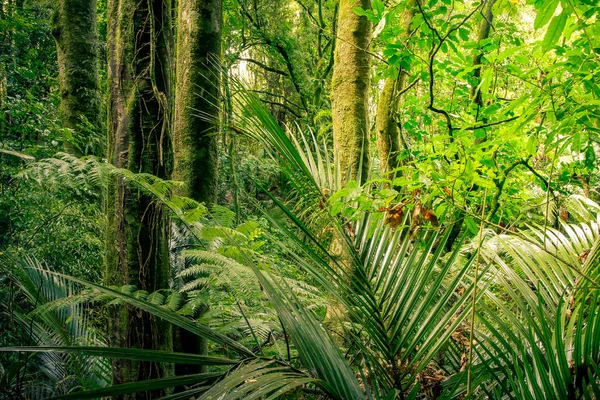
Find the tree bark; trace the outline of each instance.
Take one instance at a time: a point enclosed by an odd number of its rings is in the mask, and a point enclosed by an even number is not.
[[[221,56],[222,0],[180,0],[178,22],[176,104],[173,139],[175,158],[174,179],[185,182],[184,195],[208,204],[216,202],[218,170],[217,140],[218,125],[199,116],[201,113],[218,122],[220,95],[220,72],[215,63]]]
[[[7,85],[8,81],[7,72],[7,65],[10,59],[11,45],[8,32],[5,29],[4,32],[0,33],[0,137],[4,138],[7,137],[7,122],[5,106],[5,100],[7,96]],[[4,1],[0,0],[0,19],[4,24],[6,20],[6,13],[4,7]]]
[[[72,141],[67,143],[67,151],[77,155],[85,153],[84,149],[85,141],[81,134],[81,125],[87,121],[94,130],[99,133],[102,126],[100,111],[101,104],[99,86],[98,61],[98,39],[96,25],[96,0],[58,0],[55,7],[52,32],[56,42],[58,63],[60,92],[61,98],[60,112],[63,127],[71,130],[73,134]]]
[[[406,70],[400,67],[397,77],[393,78],[386,78],[380,96],[377,106],[376,119],[376,133],[378,154],[380,163],[380,169],[382,177],[399,167],[397,157],[401,149],[400,142],[400,129],[396,122],[395,115],[397,111],[400,98],[399,94],[405,87],[408,74]],[[410,26],[414,12],[411,8],[415,5],[411,1],[402,15],[402,20],[403,36],[408,37]]]
[[[108,160],[117,167],[128,169],[133,172],[151,174],[161,178],[170,178],[172,159],[169,137],[169,112],[171,104],[170,83],[172,37],[170,0],[109,0],[107,9],[108,93]],[[166,211],[150,196],[128,186],[123,178],[116,178],[109,186],[106,208],[107,216],[105,283],[111,285],[132,285],[149,292],[168,287],[170,272],[168,245],[169,228]],[[172,338],[170,325],[144,312],[127,306],[112,306],[108,325],[110,346],[166,350],[172,349]],[[167,366],[155,363],[113,360],[113,383],[117,384],[166,376],[170,374]],[[156,398],[164,395],[163,390],[120,397],[126,399]]]
[[[208,206],[216,202],[218,179],[218,159],[217,146],[220,96],[220,69],[217,64],[221,56],[222,0],[180,0],[178,14],[177,55],[176,62],[177,73],[175,103],[175,117],[173,137],[174,155],[174,179],[184,183],[182,195],[204,203]],[[175,328],[174,335],[179,339],[175,343],[175,351],[196,354],[206,354],[208,350],[207,341],[184,330]],[[184,365],[176,365],[176,375],[202,372],[199,366]]]
[[[368,119],[369,81],[371,60],[368,51],[371,36],[371,24],[365,16],[359,16],[353,12],[354,7],[370,8],[370,0],[340,0],[337,28],[337,39],[334,60],[334,67],[332,81],[332,114],[336,165],[338,165],[342,183],[352,180],[364,182],[368,174],[369,160],[369,126]]]

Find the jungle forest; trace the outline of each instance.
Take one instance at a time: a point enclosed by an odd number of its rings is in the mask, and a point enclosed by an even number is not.
[[[393,400],[455,399],[558,400],[600,399],[600,2],[596,0],[0,0],[0,399]]]

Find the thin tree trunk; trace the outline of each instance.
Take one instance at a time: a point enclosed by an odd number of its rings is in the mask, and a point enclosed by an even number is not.
[[[108,158],[115,166],[139,173],[149,173],[161,178],[170,178],[172,158],[169,142],[170,79],[171,43],[171,0],[109,0],[107,17],[108,21],[107,39],[108,57]],[[110,184],[107,197],[106,263],[105,282],[111,285],[132,285],[149,292],[168,287],[170,272],[168,246],[169,228],[166,211],[152,198],[136,189],[129,187],[123,178],[117,178]],[[170,325],[144,312],[127,306],[112,306],[108,325],[110,346],[166,350],[172,349],[172,338]],[[117,384],[166,376],[172,373],[166,365],[154,363],[113,360],[113,383]],[[124,396],[123,399],[143,399],[161,397],[163,390],[148,393]]]
[[[483,106],[483,97],[480,90],[481,78],[481,63],[483,56],[483,52],[480,51],[475,54],[473,61],[473,65],[475,67],[473,74],[475,81],[471,91],[472,99],[477,108],[477,116],[476,120],[478,120],[480,110]],[[488,38],[491,30],[493,19],[493,13],[492,9],[496,1],[497,0],[488,0],[483,11],[483,20],[480,27],[478,38],[478,43]],[[455,214],[455,222],[445,247],[447,252],[451,251],[453,245],[460,234],[462,227],[464,224],[465,214],[461,211],[457,211]],[[497,205],[494,203],[498,200],[495,199],[491,209],[494,209]],[[485,138],[477,139],[476,142],[481,143]]]
[[[81,125],[87,122],[97,132],[101,132],[102,122],[100,112],[101,104],[99,86],[98,61],[98,39],[96,27],[96,0],[58,0],[55,7],[52,32],[56,42],[57,50],[61,104],[60,108],[63,127],[70,129],[73,133],[73,137],[67,146],[67,150],[74,154],[80,155],[84,153],[85,138],[81,137]]]
[[[481,64],[483,57],[483,52],[479,51],[474,55],[473,65],[477,67],[473,70],[473,75],[475,79],[475,83],[471,89],[471,94],[474,102],[478,108],[478,113],[483,104],[483,97],[480,89],[481,79]],[[493,22],[493,7],[496,1],[497,0],[488,0],[482,14],[484,18],[480,27],[478,38],[478,43],[488,38]]]
[[[217,151],[218,125],[207,120],[219,121],[220,85],[220,71],[217,63],[221,56],[222,0],[180,0],[178,14],[177,53],[177,73],[175,103],[175,119],[173,136],[174,154],[174,179],[184,182],[183,195],[204,203],[208,206],[216,202],[218,179],[218,156]],[[196,354],[208,354],[208,342],[184,330],[175,328],[174,334],[178,339],[175,343],[175,351]],[[198,366],[176,365],[176,375],[182,375],[204,371]]]
[[[343,184],[349,180],[359,180],[363,183],[368,174],[369,131],[368,114],[370,63],[370,55],[367,53],[371,37],[371,24],[365,16],[359,16],[353,12],[354,7],[370,8],[370,0],[340,0],[337,28],[337,37],[332,84],[332,114],[334,138],[334,148]]]
[[[398,167],[399,165],[397,158],[401,149],[400,144],[400,131],[395,119],[395,115],[398,108],[400,97],[399,93],[405,88],[406,80],[408,75],[406,70],[401,67],[396,78],[386,78],[382,89],[377,107],[376,118],[376,132],[378,153],[381,173],[384,176]],[[408,37],[410,26],[414,12],[411,8],[415,5],[411,1],[403,14],[402,19],[403,37]]]

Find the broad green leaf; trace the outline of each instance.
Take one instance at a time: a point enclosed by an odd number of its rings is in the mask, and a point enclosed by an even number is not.
[[[542,5],[535,18],[534,23],[534,29],[539,29],[547,24],[553,16],[556,9],[559,3],[559,0],[544,0]]]
[[[543,41],[542,46],[544,50],[548,50],[556,44],[560,38],[565,27],[569,14],[566,10],[563,10],[560,15],[553,18],[544,37]]]

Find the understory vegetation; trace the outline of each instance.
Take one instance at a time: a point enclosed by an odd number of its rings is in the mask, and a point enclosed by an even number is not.
[[[332,399],[343,400],[486,399],[600,399],[600,39],[600,4],[589,0],[0,0],[0,399]]]

